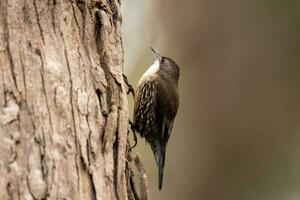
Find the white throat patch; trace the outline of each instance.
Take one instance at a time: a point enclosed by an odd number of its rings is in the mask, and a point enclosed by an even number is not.
[[[155,75],[158,71],[159,69],[159,59],[157,59],[146,71],[143,75],[144,77],[147,76]]]

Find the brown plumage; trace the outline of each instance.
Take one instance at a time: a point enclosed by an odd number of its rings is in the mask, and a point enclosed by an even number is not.
[[[164,167],[166,146],[172,130],[173,124],[178,108],[179,103],[178,90],[179,68],[175,62],[171,59],[166,57],[162,57],[154,50],[159,57],[155,62],[144,74],[139,81],[136,92],[134,110],[134,129],[150,144],[155,157],[155,159],[159,169],[159,189],[162,189],[163,171]]]

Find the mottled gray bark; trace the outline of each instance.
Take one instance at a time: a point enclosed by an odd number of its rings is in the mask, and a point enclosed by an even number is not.
[[[120,1],[116,0],[0,0],[0,176],[0,199],[127,199],[127,188],[125,171],[128,117],[126,91],[122,75],[123,59],[123,53],[120,27],[121,23]]]

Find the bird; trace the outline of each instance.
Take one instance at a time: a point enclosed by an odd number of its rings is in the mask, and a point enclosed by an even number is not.
[[[156,56],[157,58],[153,64],[147,69],[138,82],[134,99],[133,127],[136,132],[149,143],[153,152],[158,169],[159,189],[160,191],[162,189],[163,177],[165,161],[166,147],[173,128],[174,120],[178,111],[179,103],[178,84],[180,72],[179,66],[177,65],[175,61],[170,58],[160,55],[156,49],[150,47]]]

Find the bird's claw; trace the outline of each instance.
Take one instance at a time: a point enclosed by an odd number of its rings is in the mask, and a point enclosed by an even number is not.
[[[134,145],[130,147],[130,150],[134,148],[137,144],[137,139],[136,132],[135,131],[133,122],[130,120],[129,121],[131,131],[132,130],[134,138]]]
[[[127,76],[123,74],[123,78],[126,85],[128,89],[127,92],[127,94],[132,93],[133,97],[135,97],[135,92],[131,84],[129,84]]]

